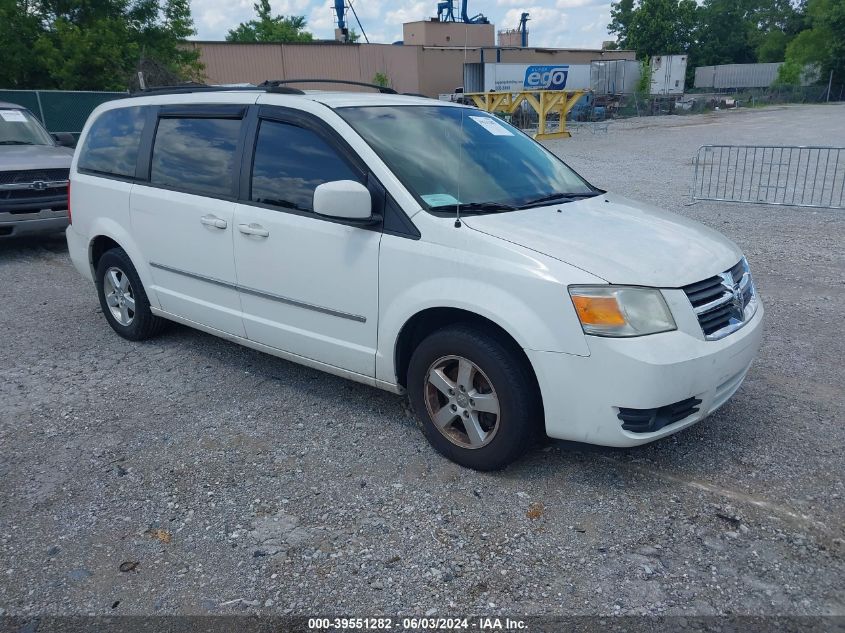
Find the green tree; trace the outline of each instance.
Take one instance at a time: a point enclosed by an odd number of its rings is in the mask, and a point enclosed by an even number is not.
[[[696,39],[698,43],[693,55],[697,64],[706,65],[732,63],[753,63],[759,61],[783,61],[787,43],[799,31],[800,15],[789,0],[706,0],[700,7]]]
[[[42,30],[36,4],[28,1],[0,0],[0,72],[0,86],[14,89],[37,85],[41,82],[40,69],[32,61],[32,45]]]
[[[196,79],[202,75],[197,52],[183,45],[185,38],[194,33],[188,0],[89,0],[82,2],[67,0],[0,0],[3,4],[0,13],[10,10],[18,14],[13,20],[0,19],[0,48],[11,44],[11,48],[26,52],[25,56],[6,55],[3,49],[4,68],[0,71],[3,84],[29,88],[93,90],[125,90],[141,60],[147,58],[170,70],[179,79]]]
[[[631,0],[620,0],[611,6],[612,21],[608,28],[611,32],[616,34],[620,48],[634,49],[639,57],[650,57],[654,55],[685,53],[690,48],[696,24],[696,0],[641,0],[636,4]]]
[[[620,0],[611,4],[611,22],[608,26],[608,32],[617,36],[616,46],[620,49],[624,49],[629,48],[628,38],[634,15],[634,0]]]
[[[806,7],[806,18],[808,27],[800,32],[789,44],[786,49],[786,61],[780,70],[779,79],[781,83],[798,84],[805,65],[815,65],[821,73],[821,79],[827,79],[832,71],[834,82],[838,85],[845,85],[845,3],[841,0],[808,0]]]
[[[372,82],[374,84],[383,87],[390,87],[391,83],[389,78],[386,73],[380,71],[375,73]]]
[[[226,34],[226,40],[234,42],[282,42],[291,43],[312,41],[313,37],[311,33],[304,30],[307,25],[305,16],[294,16],[272,15],[269,0],[260,0],[253,6],[258,18],[240,24]]]

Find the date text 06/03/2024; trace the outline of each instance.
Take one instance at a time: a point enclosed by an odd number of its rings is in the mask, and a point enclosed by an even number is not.
[[[314,630],[391,630],[395,628],[403,630],[502,630],[527,630],[527,625],[524,620],[494,617],[463,618],[413,617],[407,617],[398,622],[388,617],[376,617],[374,618],[308,618],[308,628]]]

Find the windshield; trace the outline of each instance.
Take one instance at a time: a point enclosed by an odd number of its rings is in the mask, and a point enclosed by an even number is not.
[[[53,139],[31,113],[25,110],[15,109],[5,109],[0,106],[0,145],[54,145]]]
[[[480,110],[438,105],[428,106],[378,106],[341,108],[337,111],[373,148],[409,190],[431,210],[452,211],[460,203],[463,212],[482,212],[509,211],[560,198],[596,195],[598,192],[548,150],[508,124]]]

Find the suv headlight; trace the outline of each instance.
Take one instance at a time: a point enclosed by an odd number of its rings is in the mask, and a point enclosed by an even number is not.
[[[676,325],[662,294],[658,289],[637,287],[617,286],[569,286],[569,292],[584,332],[588,334],[610,337],[631,337],[675,330]]]

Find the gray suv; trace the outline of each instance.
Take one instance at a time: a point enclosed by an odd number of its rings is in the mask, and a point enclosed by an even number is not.
[[[72,135],[66,133],[51,135],[31,112],[23,107],[12,103],[0,102],[0,240],[15,236],[50,233],[63,230],[68,225],[68,177],[73,151],[74,140]]]

